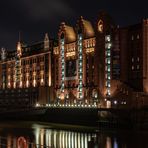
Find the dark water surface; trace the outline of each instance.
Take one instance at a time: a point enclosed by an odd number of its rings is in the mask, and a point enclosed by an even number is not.
[[[148,132],[119,131],[107,131],[90,128],[83,127],[67,126],[49,124],[26,122],[1,122],[0,125],[0,148],[47,148],[45,147],[52,148],[148,148]]]

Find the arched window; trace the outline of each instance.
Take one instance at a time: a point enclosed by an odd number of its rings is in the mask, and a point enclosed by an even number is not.
[[[103,21],[101,20],[99,20],[98,25],[98,31],[102,33],[103,31]]]

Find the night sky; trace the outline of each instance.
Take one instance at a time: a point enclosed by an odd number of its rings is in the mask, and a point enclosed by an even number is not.
[[[21,33],[21,38],[25,43],[29,44],[43,39],[46,32],[48,32],[49,36],[53,38],[53,37],[57,37],[57,33],[59,28],[60,23],[64,20],[67,24],[75,26],[77,18],[82,15],[86,19],[92,21],[96,21],[97,17],[100,10],[104,10],[108,12],[113,18],[118,25],[122,26],[130,24],[138,23],[144,18],[148,18],[148,10],[146,0],[106,0],[0,0],[0,47],[4,47],[10,50],[14,50],[19,37],[19,30]]]

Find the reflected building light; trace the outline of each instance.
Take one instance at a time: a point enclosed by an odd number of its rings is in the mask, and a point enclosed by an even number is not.
[[[75,144],[75,148],[77,148],[77,133],[74,133]]]
[[[72,144],[71,148],[75,148],[74,145],[74,133],[72,133],[74,132],[70,133],[71,137],[69,135],[69,148],[70,146],[70,138],[72,142],[71,144]]]
[[[67,132],[65,132],[65,148],[67,148]]]
[[[85,144],[85,148],[88,148],[88,145],[87,134],[85,134],[85,142],[84,140]]]
[[[48,141],[50,148],[51,146],[51,137],[52,131],[50,130],[49,132]]]
[[[62,138],[63,143],[61,144],[63,144],[63,148],[65,148],[65,133],[63,131]]]
[[[17,143],[16,137],[14,137],[13,140],[13,146],[16,147]]]
[[[8,135],[7,138],[7,148],[11,148],[12,146],[12,142],[11,144],[12,140],[12,139],[10,135]]]
[[[54,137],[54,147],[56,147],[56,143],[57,139],[56,138],[57,132],[55,131],[53,131]]]
[[[91,141],[91,135],[89,133],[88,137],[88,141]]]
[[[111,142],[111,138],[109,137],[107,137],[106,140],[106,148],[112,148]]]
[[[70,132],[67,132],[67,147],[69,147],[69,144]],[[71,144],[72,142],[70,142],[70,146]],[[72,141],[72,139],[70,140]]]
[[[81,134],[81,148],[84,148],[84,134]]]
[[[47,129],[45,132],[45,140],[46,146],[49,146],[48,141],[49,135],[49,131]]]
[[[114,148],[118,148],[118,144],[116,139],[114,139]]]
[[[40,143],[42,148],[43,148],[44,144],[44,129],[41,129],[40,136],[41,134],[40,140],[41,138],[41,143]]]
[[[35,133],[35,142],[37,146],[37,148],[39,148],[39,139],[40,129],[38,128],[36,128]]]
[[[78,148],[82,147],[81,146],[81,138],[80,140],[81,136],[80,138],[80,133],[78,133]]]
[[[62,135],[62,132],[60,130],[59,137],[59,147],[61,148],[62,146],[62,137],[61,139]]]

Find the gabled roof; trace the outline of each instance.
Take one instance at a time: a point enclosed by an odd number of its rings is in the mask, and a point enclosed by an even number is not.
[[[88,38],[96,36],[95,35],[94,30],[90,21],[83,19],[82,15],[78,21],[78,26],[82,27],[83,33],[84,38]]]
[[[60,28],[59,33],[62,33],[63,32],[65,36],[65,40],[67,44],[68,43],[76,41],[76,34],[73,27],[67,25],[66,26],[64,22],[62,22]]]

